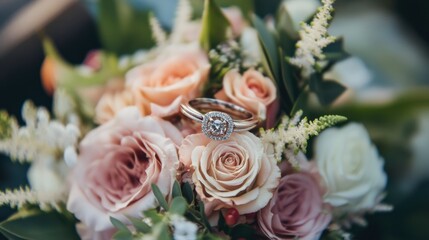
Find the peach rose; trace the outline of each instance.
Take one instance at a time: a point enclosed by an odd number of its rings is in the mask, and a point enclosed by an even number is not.
[[[275,101],[277,97],[277,93],[276,88],[272,80],[264,76],[259,72],[253,69],[249,69],[242,75],[236,70],[231,70],[225,74],[223,81],[223,89],[214,95],[216,98],[232,102],[249,110],[258,115],[261,119],[265,120],[269,115],[274,117],[278,110],[279,109],[271,109],[270,106],[275,105]],[[267,113],[269,107],[271,111]]]
[[[115,117],[118,112],[127,107],[135,105],[134,97],[132,92],[128,89],[120,92],[107,93],[103,95],[97,104],[95,111],[95,121],[101,124],[106,122],[110,120]]]
[[[229,139],[224,141],[211,141],[203,133],[190,135],[184,139],[182,145],[179,149],[180,160],[184,165],[193,170],[192,180],[195,185],[196,191],[202,200],[206,205],[206,212],[209,216],[212,211],[233,207],[237,209],[240,214],[253,213],[264,207],[272,196],[272,192],[277,185],[280,175],[280,171],[272,154],[265,151],[261,140],[254,135],[248,132],[242,133],[233,133]]]
[[[150,116],[142,117],[137,107],[130,107],[123,110],[113,119],[93,130],[83,139],[79,147],[80,153],[75,167],[71,176],[71,189],[66,208],[75,215],[85,225],[97,232],[109,229],[112,225],[109,220],[109,215],[126,222],[125,216],[133,216],[138,217],[143,211],[157,206],[157,202],[151,189],[151,184],[155,183],[165,197],[169,194],[174,180],[176,166],[178,162],[177,147],[182,140],[181,133],[170,123],[159,118]]]
[[[182,102],[192,99],[201,95],[203,85],[207,81],[210,67],[207,57],[203,51],[198,47],[194,45],[175,45],[166,48],[154,61],[136,67],[128,72],[126,76],[127,84],[134,92],[136,98],[136,102],[140,109],[143,115],[156,115],[162,117],[170,116],[177,113]]]
[[[258,223],[263,233],[270,239],[294,239],[311,240],[318,239],[322,231],[326,229],[331,219],[331,215],[323,201],[323,192],[314,177],[307,173],[295,173],[287,175],[281,179],[278,187],[268,205],[258,213]]]

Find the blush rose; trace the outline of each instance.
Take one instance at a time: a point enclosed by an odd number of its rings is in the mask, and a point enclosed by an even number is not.
[[[214,96],[219,99],[229,101],[247,109],[258,115],[263,121],[268,117],[273,120],[277,114],[278,108],[275,103],[277,96],[277,90],[272,80],[264,76],[259,72],[253,69],[249,69],[242,75],[236,70],[232,70],[226,73],[223,80],[223,89]]]
[[[123,110],[112,120],[91,131],[82,141],[79,147],[79,156],[71,177],[71,190],[67,204],[67,209],[71,212],[88,227],[98,232],[113,227],[108,218],[112,216],[126,222],[124,215],[137,217],[142,211],[158,206],[151,188],[152,182],[158,186],[165,197],[169,194],[175,174],[175,170],[178,163],[177,147],[182,140],[181,133],[170,123],[159,118],[150,116],[142,117],[137,108],[131,107]]]
[[[280,175],[280,171],[272,154],[265,152],[264,147],[260,139],[248,132],[243,133],[233,133],[229,139],[224,141],[212,141],[203,134],[197,134],[191,135],[185,138],[179,150],[180,161],[186,166],[193,170],[192,180],[195,185],[196,191],[206,206],[206,213],[209,214],[220,209],[233,207],[237,209],[240,214],[253,213],[264,207],[272,196],[272,192],[277,185]]]

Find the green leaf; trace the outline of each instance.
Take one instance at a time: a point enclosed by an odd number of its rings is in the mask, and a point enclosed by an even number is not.
[[[97,15],[97,24],[100,38],[104,49],[115,53],[119,55],[132,53],[139,49],[152,47],[154,43],[150,29],[149,18],[149,13],[136,8],[133,8],[128,1],[106,0],[97,1],[98,14]]]
[[[169,212],[173,214],[182,215],[184,215],[188,207],[188,205],[186,199],[182,197],[177,197],[173,199],[171,203]]]
[[[161,222],[163,220],[163,216],[162,215],[158,213],[156,209],[149,209],[151,210],[144,211],[144,216],[150,218],[153,223],[155,224]]]
[[[8,219],[0,224],[0,233],[6,236],[10,239],[43,240],[54,240],[61,236],[61,239],[69,240],[80,239],[75,228],[75,222],[68,219],[57,212],[49,212],[49,213],[38,211],[39,212],[34,212],[26,217],[22,218],[20,217]]]
[[[183,195],[189,204],[192,204],[194,200],[194,195],[193,190],[190,184],[186,182],[184,184],[183,182],[182,189]]]
[[[285,60],[282,60],[280,64],[281,70],[281,75],[282,77],[278,83],[278,85],[284,87],[287,93],[288,100],[292,103],[296,100],[297,96],[298,88],[297,83],[297,79],[294,78],[293,73],[293,69],[291,65]],[[280,47],[279,52],[280,56],[284,56],[283,51]],[[281,98],[285,98],[287,96],[280,96]]]
[[[151,231],[151,227],[140,219],[128,216],[127,218],[128,218],[136,229],[138,231],[144,233],[150,233]]]
[[[182,193],[180,185],[178,181],[176,181],[178,180],[174,181],[172,190],[172,194],[173,198],[182,196]]]
[[[335,81],[329,80],[323,80],[321,76],[317,74],[313,74],[310,78],[310,89],[314,92],[315,92],[319,100],[322,105],[329,105],[339,97],[346,89],[346,87]]]
[[[205,213],[205,207],[203,202],[201,200],[199,203],[199,210],[201,217],[202,222],[205,227],[209,230],[211,230],[211,227],[209,222],[208,221],[207,217]]]
[[[119,230],[124,231],[129,231],[129,230],[126,225],[119,220],[115,218],[111,217],[110,216],[110,220],[114,227]]]
[[[10,137],[12,132],[11,129],[11,122],[13,118],[9,116],[9,114],[5,111],[0,111],[0,140],[5,139]]]
[[[306,116],[308,114],[306,114],[309,103],[308,102],[309,98],[309,94],[310,94],[308,89],[307,89],[303,91],[302,91],[297,99],[294,104],[292,110],[291,110],[289,115],[292,116],[294,116],[297,112],[297,111],[301,110],[303,111],[303,115]]]
[[[230,30],[230,24],[229,22],[220,9],[213,0],[205,0],[204,10],[202,20],[202,29],[200,35],[200,43],[202,47],[208,52],[208,51],[227,39],[228,35],[228,31]]]
[[[323,53],[325,56],[325,60],[332,61],[340,61],[350,56],[350,54],[345,51],[344,48],[344,40],[341,36],[340,38],[337,38],[336,41],[330,44],[323,49]]]
[[[264,23],[260,18],[253,14],[252,19],[252,23],[258,33],[259,42],[264,56],[263,60],[263,64],[265,69],[269,76],[272,80],[277,81],[280,79],[279,74],[279,61],[278,50],[277,46],[276,41],[273,35],[267,28]]]
[[[164,210],[168,211],[169,209],[168,204],[164,197],[162,193],[156,184],[151,183],[152,190],[159,204]]]
[[[162,240],[168,240],[172,239],[170,235],[170,231],[169,231],[167,223],[163,222],[161,222],[157,224],[153,227],[153,233],[151,237],[153,237],[153,239]]]
[[[219,230],[224,232],[226,233],[230,231],[230,227],[226,224],[225,219],[221,211],[219,213],[218,226]]]
[[[240,225],[236,225],[231,231],[231,238],[234,239],[244,238],[245,239],[253,239],[257,236],[256,233],[255,229],[250,225],[244,224],[238,224]]]
[[[129,231],[119,230],[121,231],[118,231],[114,234],[112,238],[115,240],[133,240],[133,236],[131,232]]]
[[[243,15],[246,19],[250,19],[250,15],[254,10],[254,1],[250,0],[215,0],[216,4],[220,7],[224,8],[229,7],[238,7],[241,11]],[[190,2],[192,6],[194,14],[193,14],[195,18],[201,18],[204,7],[204,1],[200,0],[190,0]]]

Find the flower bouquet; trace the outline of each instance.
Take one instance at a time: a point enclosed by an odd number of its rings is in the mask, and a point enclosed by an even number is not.
[[[347,88],[325,76],[335,64],[350,56],[343,49],[343,39],[328,34],[334,0],[323,0],[310,5],[290,0],[282,4],[275,18],[261,19],[242,5],[221,9],[214,0],[205,0],[202,15],[198,16],[188,0],[180,0],[171,32],[164,31],[155,15],[136,13],[122,1],[100,1],[100,18],[110,20],[108,25],[100,25],[100,32],[104,39],[105,49],[90,52],[82,65],[74,66],[63,60],[48,37],[43,38],[46,57],[41,71],[44,89],[54,95],[53,114],[26,101],[21,114],[25,123],[20,127],[14,118],[3,112],[0,116],[0,151],[9,155],[12,160],[31,165],[27,175],[31,186],[0,192],[0,204],[18,208],[16,214],[0,224],[0,232],[10,239],[315,239],[349,239],[348,227],[354,223],[365,224],[364,215],[370,212],[391,210],[388,205],[381,204],[387,179],[382,160],[362,124],[345,122],[347,116],[325,115],[309,120],[305,115],[308,104],[331,105]],[[127,19],[144,19],[145,32],[156,45],[136,52],[130,47],[137,41],[126,34],[117,36],[109,35],[109,29],[120,25],[114,15],[105,14],[104,9],[114,10],[120,8],[129,14]],[[119,56],[114,52],[115,47],[129,50],[129,54]],[[137,31],[138,26],[133,25],[130,31]]]

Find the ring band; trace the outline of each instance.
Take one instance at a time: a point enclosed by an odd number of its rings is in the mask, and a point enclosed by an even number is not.
[[[211,139],[221,141],[229,138],[233,131],[238,132],[251,130],[258,125],[259,120],[249,111],[241,107],[231,103],[216,99],[208,98],[196,98],[184,104],[181,104],[181,111],[184,115],[193,120],[202,123],[202,130],[205,135]]]

